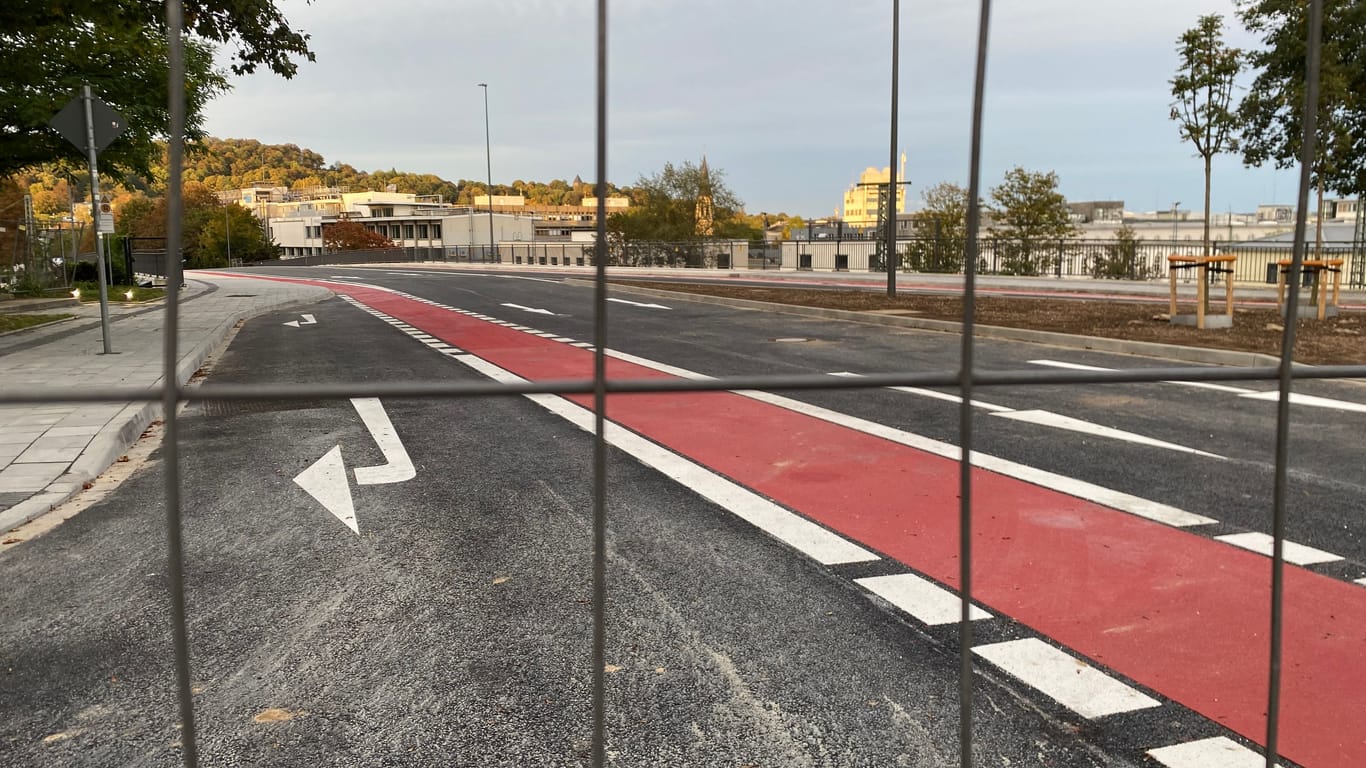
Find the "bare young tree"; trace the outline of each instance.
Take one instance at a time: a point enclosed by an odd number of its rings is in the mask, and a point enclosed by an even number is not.
[[[1234,82],[1242,68],[1243,52],[1224,43],[1223,16],[1213,14],[1200,17],[1195,27],[1188,30],[1179,38],[1177,49],[1180,61],[1176,74],[1170,82],[1174,99],[1169,116],[1178,123],[1182,138],[1192,143],[1204,164],[1204,247],[1206,256],[1210,255],[1211,160],[1215,154],[1237,150],[1236,132],[1238,121],[1232,105]]]

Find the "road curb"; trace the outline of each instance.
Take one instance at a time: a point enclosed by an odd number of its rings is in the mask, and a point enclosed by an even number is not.
[[[155,419],[163,414],[161,402],[130,403],[95,436],[66,472],[37,494],[0,513],[0,532],[10,530],[45,514],[76,495],[117,461]],[[175,373],[178,384],[184,385],[206,360],[228,340],[237,323],[270,312],[295,306],[311,305],[334,295],[332,291],[317,287],[318,298],[282,297],[250,309],[232,312],[205,334],[179,358]],[[161,385],[160,378],[148,388],[153,389]]]
[[[1236,367],[1278,367],[1280,358],[1265,354],[1078,335],[976,324],[974,337],[1010,341],[1018,341],[1070,348]],[[874,314],[845,310],[801,306],[622,285],[611,283],[611,291],[723,306],[877,325],[952,333],[961,333],[963,323],[906,316]],[[587,286],[594,285],[589,280],[569,279],[566,283]]]

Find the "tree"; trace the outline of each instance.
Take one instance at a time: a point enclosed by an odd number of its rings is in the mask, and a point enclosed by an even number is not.
[[[8,0],[0,5],[0,80],[6,87],[0,90],[0,176],[42,162],[65,158],[83,161],[83,154],[46,125],[49,119],[89,82],[93,93],[123,114],[129,120],[126,132],[102,153],[102,166],[145,174],[158,155],[154,139],[168,135],[167,89],[169,73],[163,4],[152,0],[109,0],[74,2],[43,0]],[[214,44],[233,45],[232,71],[242,75],[262,65],[287,78],[296,72],[295,57],[314,58],[307,46],[308,37],[290,28],[273,0],[188,0],[185,4],[186,123],[187,138],[202,136],[203,109],[209,100],[227,88],[225,76],[214,67]]]
[[[277,258],[279,254],[279,248],[267,239],[262,222],[249,210],[234,203],[221,205],[220,214],[208,217],[200,229],[197,241],[197,259],[205,265],[222,266],[230,265],[229,254],[234,262],[252,263]]]
[[[1170,82],[1174,99],[1170,113],[1171,119],[1177,121],[1182,138],[1192,143],[1204,164],[1204,239],[1206,256],[1210,254],[1211,159],[1215,154],[1238,149],[1234,133],[1239,123],[1231,107],[1234,82],[1242,68],[1242,52],[1227,45],[1223,39],[1223,19],[1218,13],[1200,17],[1195,27],[1183,33],[1178,42],[1179,65],[1176,75]]]
[[[632,208],[614,213],[609,218],[608,227],[627,241],[649,240],[675,242],[682,242],[700,239],[697,216],[699,198],[710,197],[713,235],[720,237],[733,237],[738,218],[743,212],[743,202],[724,184],[724,171],[707,168],[705,160],[700,166],[686,160],[678,166],[668,162],[659,173],[649,177],[641,176],[633,191]]]
[[[1247,30],[1262,37],[1263,48],[1248,53],[1248,63],[1257,74],[1237,112],[1242,123],[1242,146],[1245,164],[1259,166],[1269,162],[1282,169],[1299,163],[1305,101],[1307,22],[1306,4],[1300,0],[1237,0],[1238,14]],[[1325,0],[1321,56],[1320,97],[1317,107],[1317,151],[1311,167],[1312,182],[1317,187],[1320,211],[1325,187],[1346,195],[1366,195],[1366,5],[1352,0]]]
[[[344,251],[389,248],[397,247],[388,237],[368,229],[360,223],[352,220],[342,220],[334,223],[323,225],[323,239],[325,248]]]
[[[917,235],[908,246],[903,256],[905,266],[918,272],[955,273],[963,268],[966,238],[966,216],[968,205],[968,191],[962,187],[950,182],[942,182],[922,191],[923,209],[913,215],[913,224]]]
[[[1032,172],[1016,167],[1007,172],[1001,185],[991,189],[991,197],[995,204],[988,207],[994,221],[991,231],[999,260],[999,269],[1006,274],[1037,275],[1046,270],[1055,257],[1043,249],[1044,243],[1074,236],[1078,231],[1072,220],[1064,196],[1057,191],[1058,178],[1055,172]]]

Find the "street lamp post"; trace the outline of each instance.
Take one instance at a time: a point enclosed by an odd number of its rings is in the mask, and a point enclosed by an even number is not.
[[[1174,201],[1172,205],[1173,235],[1174,248],[1176,243],[1178,240],[1178,207],[1181,203],[1178,201]]]
[[[230,267],[234,266],[232,261],[231,242],[230,215],[230,209],[226,205],[224,209],[225,215],[226,247],[227,253],[227,265]]]
[[[477,85],[482,88],[484,93],[484,110],[486,133],[486,156],[488,187],[489,205],[488,209],[490,246],[495,257],[497,256],[496,246],[494,238],[493,207],[493,191],[491,171],[491,148],[489,128],[488,86],[485,82]]]

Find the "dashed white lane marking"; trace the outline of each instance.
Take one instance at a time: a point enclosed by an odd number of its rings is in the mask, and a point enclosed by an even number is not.
[[[1338,561],[1344,558],[1325,551],[1285,540],[1283,544],[1283,555],[1286,562],[1301,566]],[[1274,538],[1270,535],[1258,532],[1242,533],[1216,536],[1215,539],[1270,557],[1273,553]]]
[[[1265,757],[1225,737],[1221,736],[1149,750],[1147,754],[1168,768],[1264,768],[1266,764]]]
[[[1044,410],[1029,410],[1017,411],[1011,408],[978,400],[972,400],[971,405],[991,412],[994,416],[1121,441],[1219,459],[1224,457],[1184,446],[1105,426]],[[887,389],[959,404],[963,403],[961,396],[922,388],[894,386]],[[857,377],[861,375],[850,372],[836,372],[829,375],[845,377]]]
[[[854,581],[925,624],[933,626],[956,623],[961,619],[961,596],[915,574],[900,574],[861,578]],[[993,616],[976,606],[971,606],[969,615],[972,620],[989,619]]]
[[[1165,383],[1212,390],[1236,394],[1255,394],[1254,390],[1208,382],[1170,380],[1161,382]],[[1117,369],[1051,360],[1029,360],[1029,364],[1076,370],[1105,371],[1112,371]]]
[[[905,386],[887,387],[892,390],[958,404],[963,402],[960,396],[928,389]],[[1009,411],[1013,409],[977,400],[972,400],[971,405],[990,411]],[[831,376],[850,377],[860,377],[861,374],[846,371],[830,373]]]
[[[1334,399],[1296,393],[1292,392],[1289,396],[1291,405],[1297,405],[1360,413],[1366,413],[1366,405]],[[1239,396],[1249,399],[1273,401],[1279,400],[1279,391],[1269,391],[1243,394]]]
[[[823,564],[829,565],[879,560],[878,556],[723,477],[611,422],[606,422],[604,440],[645,464]],[[591,411],[555,395],[524,395],[530,400],[587,432],[594,432],[594,416]],[[455,359],[495,381],[507,383],[525,383],[523,379],[474,355],[461,355]]]
[[[973,466],[1054,490],[1107,507],[1176,527],[1205,525],[1217,522],[1213,519],[1153,501],[974,451],[971,457]],[[741,395],[849,428],[956,461],[962,457],[960,447],[782,396],[756,391],[736,391]],[[622,352],[607,350],[609,356],[673,375],[694,380],[711,380],[709,376]]]
[[[1000,669],[1030,685],[1069,709],[1086,718],[1093,719],[1113,714],[1160,706],[1159,702],[1078,659],[1035,638],[1017,640],[975,647],[973,651]]]
[[[993,413],[996,417],[1041,425],[1102,437],[1206,457],[1220,459],[1225,457],[1134,433],[1109,427],[1043,410],[1024,410]]]
[[[1366,578],[1361,578],[1363,579],[1358,579],[1353,582],[1359,585],[1366,586]]]

